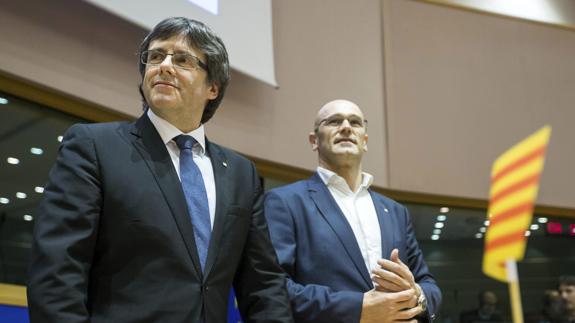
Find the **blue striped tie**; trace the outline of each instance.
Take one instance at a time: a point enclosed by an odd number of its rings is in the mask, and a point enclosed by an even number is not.
[[[200,170],[193,160],[192,148],[196,141],[193,137],[186,135],[180,135],[174,138],[180,150],[180,177],[194,231],[194,235],[202,271],[204,271],[207,256],[211,233],[211,226],[208,200],[204,182]]]

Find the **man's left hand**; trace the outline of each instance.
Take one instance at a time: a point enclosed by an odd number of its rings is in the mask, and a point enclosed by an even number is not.
[[[403,263],[399,258],[399,254],[397,249],[393,249],[390,256],[390,260],[384,259],[378,260],[378,264],[382,267],[372,270],[372,279],[375,284],[375,289],[379,291],[390,292],[396,292],[413,289],[416,304],[421,293],[421,289],[416,284],[412,273],[408,266]]]

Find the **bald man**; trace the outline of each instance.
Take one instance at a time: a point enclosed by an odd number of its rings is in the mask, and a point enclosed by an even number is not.
[[[407,209],[398,203],[369,189],[374,177],[362,170],[362,159],[367,150],[367,123],[360,108],[352,102],[345,100],[335,100],[324,105],[318,112],[309,140],[312,150],[317,152],[319,165],[315,174],[309,179],[272,190],[266,194],[264,205],[273,244],[281,265],[288,275],[287,287],[296,322],[390,322],[398,320],[413,321],[432,321],[441,301],[441,293],[425,263],[417,243]]]

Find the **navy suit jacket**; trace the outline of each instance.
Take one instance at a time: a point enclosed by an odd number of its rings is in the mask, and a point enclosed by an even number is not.
[[[288,274],[287,286],[296,322],[359,322],[363,298],[363,294],[373,288],[373,284],[351,227],[326,186],[317,173],[309,179],[271,190],[265,196],[264,207],[274,247],[281,265]],[[389,259],[391,252],[394,248],[398,248],[400,258],[410,269],[426,296],[428,308],[427,317],[433,319],[441,301],[441,293],[425,263],[415,237],[407,209],[399,203],[374,192],[370,191],[375,207],[381,230],[382,246],[382,258]]]
[[[236,153],[210,142],[205,145],[213,166],[216,190],[215,217],[205,270],[201,271],[190,217],[181,185],[167,149],[150,120],[145,115],[133,123],[121,122],[72,126],[65,135],[55,165],[51,170],[43,201],[36,215],[31,268],[29,277],[28,298],[31,322],[47,323],[96,322],[139,322],[199,322],[202,315],[206,323],[225,322],[229,292],[233,282],[241,312],[247,322],[292,322],[284,274],[278,265],[263,212],[263,193],[254,164]]]

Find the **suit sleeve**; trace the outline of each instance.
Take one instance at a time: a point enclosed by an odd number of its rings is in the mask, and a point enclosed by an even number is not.
[[[27,294],[31,322],[52,323],[89,322],[88,296],[89,274],[95,247],[99,215],[102,201],[95,147],[94,143],[89,134],[87,126],[75,125],[68,130],[60,147],[56,162],[49,174],[49,181],[44,192],[44,197],[37,212],[33,238],[31,261]]]
[[[234,284],[240,311],[246,322],[265,322],[269,323],[280,322],[293,322],[293,319],[285,283],[285,274],[279,266],[271,242],[266,219],[263,213],[263,191],[255,167],[251,163],[251,185],[254,189],[253,196],[253,205],[249,230],[247,239],[239,269],[236,275]]]
[[[441,292],[427,266],[423,258],[422,252],[418,245],[409,214],[406,208],[402,207],[403,208],[406,231],[407,263],[408,266],[412,272],[416,283],[419,284],[425,295],[427,302],[427,315],[425,316],[428,321],[433,321],[439,309],[442,297]]]
[[[359,322],[363,299],[363,293],[352,291],[335,291],[327,286],[315,284],[304,284],[297,282],[296,274],[297,258],[297,243],[296,224],[291,210],[284,199],[278,193],[271,191],[266,194],[265,201],[265,213],[269,224],[272,242],[277,254],[280,265],[288,275],[287,284],[290,299],[296,322]]]

